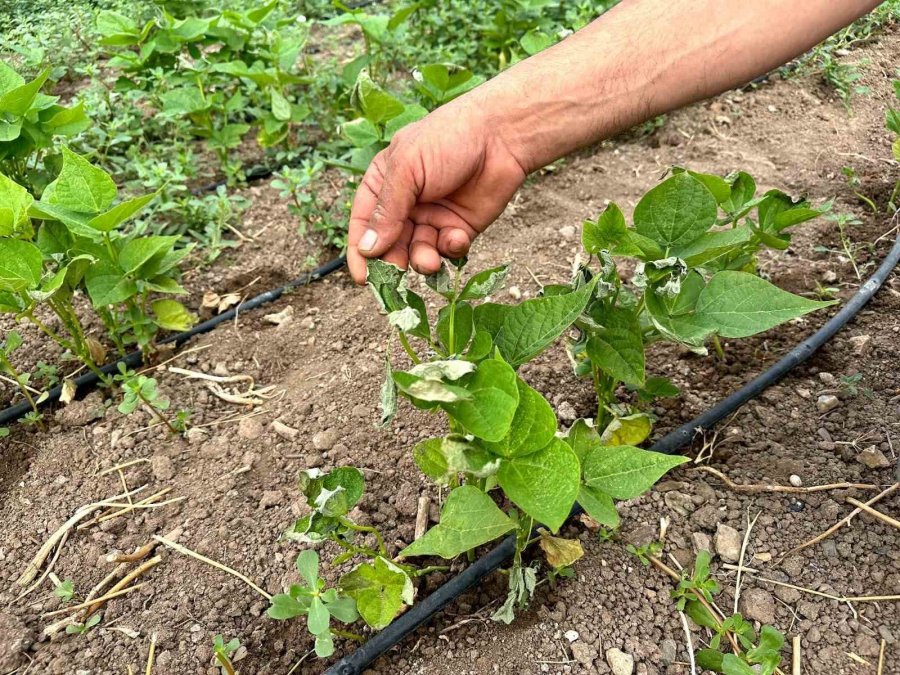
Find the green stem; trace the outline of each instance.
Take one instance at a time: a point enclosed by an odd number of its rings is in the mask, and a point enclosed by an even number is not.
[[[361,635],[339,629],[331,628],[331,633],[335,636],[360,642],[364,642],[365,638]]]
[[[415,352],[411,346],[408,339],[404,333],[401,331],[397,334],[399,334],[399,338],[402,345],[407,354],[414,364],[418,364],[421,363],[421,360]]]
[[[11,374],[16,383],[32,409],[38,415],[38,410],[36,404],[28,390],[27,386],[22,383],[20,374],[15,368],[6,356],[0,353],[0,366]]]
[[[373,535],[377,542],[380,556],[386,556],[386,549],[382,535],[375,527],[359,525],[345,518],[339,518],[339,522],[346,527],[352,530]]]
[[[138,390],[136,393],[139,399],[149,408],[159,421],[166,425],[169,430],[173,435],[177,435],[178,432],[167,418],[160,413]]]
[[[725,362],[725,353],[717,334],[712,334],[712,342],[716,353],[718,358],[721,362]]]

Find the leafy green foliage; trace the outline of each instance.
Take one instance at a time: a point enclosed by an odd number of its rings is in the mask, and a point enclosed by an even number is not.
[[[318,577],[319,563],[318,554],[312,550],[303,550],[296,559],[296,567],[304,583],[291,585],[288,592],[273,596],[267,613],[269,617],[278,620],[286,620],[305,615],[309,632],[315,636],[315,651],[318,656],[324,658],[330,656],[334,651],[331,624],[332,620],[344,623],[352,623],[358,616],[356,605],[353,599],[339,594],[335,588],[326,589],[324,580]]]
[[[238,638],[234,638],[226,643],[222,634],[218,634],[214,637],[213,644],[213,653],[214,657],[218,662],[223,673],[227,675],[234,675],[235,671],[231,659],[240,646],[240,642]]]
[[[58,97],[48,95],[41,92],[51,73],[49,68],[42,70],[34,79],[27,81],[8,64],[0,60],[0,173],[29,189],[32,193],[40,195],[53,173],[58,157],[54,147],[54,139],[74,137],[88,127],[91,123],[85,112],[82,101],[67,107],[58,104]]]
[[[94,627],[99,624],[102,618],[100,614],[93,614],[83,623],[77,622],[66,625],[65,633],[69,635],[83,635],[90,631]]]
[[[708,339],[718,344],[718,337],[737,338],[754,335],[833,303],[808,299],[782,290],[756,275],[756,256],[764,246],[781,250],[790,245],[790,228],[824,213],[830,205],[815,207],[773,189],[757,197],[755,180],[744,171],[722,177],[675,168],[669,177],[646,193],[634,208],[634,227],[629,227],[622,211],[613,203],[594,221],[585,221],[581,237],[585,250],[597,260],[599,269],[582,265],[569,287],[574,294],[593,284],[596,290],[575,322],[578,333],[568,346],[576,374],[592,378],[598,397],[597,427],[606,445],[636,445],[649,435],[651,419],[635,410],[616,408],[616,389],[622,384],[637,392],[640,401],[678,394],[669,381],[646,378],[646,345],[662,340],[679,343],[704,354]],[[634,260],[636,269],[629,283],[620,278],[616,260],[622,258]]]
[[[54,588],[54,595],[60,598],[63,602],[67,602],[71,601],[75,594],[74,585],[71,580],[64,580]]]

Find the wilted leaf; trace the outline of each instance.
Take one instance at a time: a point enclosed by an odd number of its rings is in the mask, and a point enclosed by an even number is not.
[[[538,531],[540,536],[539,545],[543,551],[548,562],[553,569],[557,569],[570,566],[584,555],[584,551],[579,541],[562,538],[553,536],[542,527]]]

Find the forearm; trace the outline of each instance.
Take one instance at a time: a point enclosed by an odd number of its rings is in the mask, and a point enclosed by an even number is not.
[[[518,64],[468,95],[489,114],[501,140],[528,173],[581,147],[610,136],[654,116],[738,86],[794,58],[880,3],[876,0],[683,0],[626,0],[594,22],[557,45]]]

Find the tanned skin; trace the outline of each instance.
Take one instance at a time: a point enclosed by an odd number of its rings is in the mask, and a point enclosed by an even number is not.
[[[427,274],[439,270],[441,256],[454,258],[466,255],[474,239],[498,217],[528,174],[571,152],[614,135],[652,117],[739,86],[797,56],[880,4],[874,0],[626,0],[559,44],[525,60],[400,131],[370,165],[355,196],[351,212],[347,257],[351,275],[357,283],[365,282],[366,258],[376,257]]]

